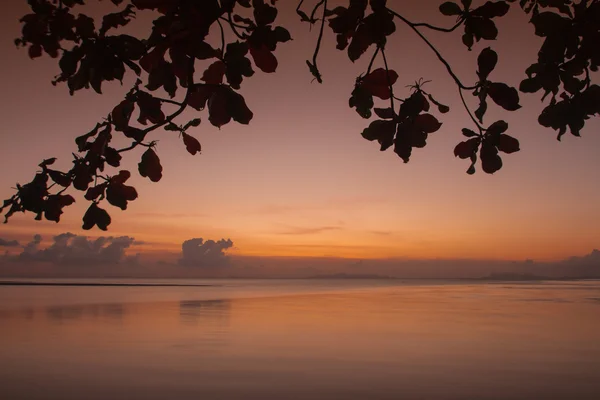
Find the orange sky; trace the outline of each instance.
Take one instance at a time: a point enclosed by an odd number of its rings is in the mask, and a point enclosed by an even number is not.
[[[113,221],[108,234],[132,236],[147,243],[134,251],[155,252],[178,251],[182,242],[193,237],[234,240],[233,254],[269,256],[324,256],[358,258],[408,258],[555,259],[584,254],[600,245],[600,189],[597,184],[600,169],[598,119],[587,122],[582,140],[566,135],[561,144],[555,140],[555,132],[538,126],[539,96],[521,95],[522,110],[509,114],[493,106],[486,119],[503,118],[509,122],[510,132],[520,140],[522,152],[504,157],[504,168],[493,176],[479,172],[474,176],[466,175],[467,162],[455,158],[451,150],[461,139],[460,128],[471,127],[452,82],[430,51],[408,30],[400,25],[389,46],[389,63],[399,74],[397,95],[405,96],[401,88],[421,77],[434,80],[427,89],[453,109],[440,118],[444,126],[431,136],[425,149],[416,149],[407,165],[392,152],[380,153],[377,145],[363,139],[359,133],[369,124],[346,105],[356,76],[365,70],[368,57],[352,65],[345,54],[334,50],[335,38],[327,32],[321,62],[325,84],[312,83],[304,61],[311,57],[316,33],[297,23],[291,7],[280,7],[284,24],[289,25],[294,41],[278,48],[279,69],[273,76],[258,72],[244,83],[242,91],[255,116],[249,126],[230,124],[218,130],[205,121],[193,132],[203,145],[203,155],[191,157],[172,134],[161,132],[149,139],[160,139],[158,150],[164,169],[163,180],[156,185],[134,174],[134,184],[140,196],[125,213],[108,205]],[[27,11],[25,4],[15,2],[2,16],[0,46],[3,56],[0,79],[3,96],[0,159],[0,196],[9,197],[15,182],[27,183],[41,159],[58,156],[60,166],[68,167],[75,137],[88,130],[120,100],[128,86],[107,85],[103,97],[87,90],[70,97],[66,87],[53,87],[50,82],[57,71],[56,62],[45,57],[31,62],[26,51],[14,49],[13,39],[19,34],[18,18]],[[521,11],[516,9],[499,22],[500,38],[492,45],[501,57],[494,76],[518,86],[524,70],[535,58],[536,39],[518,36],[534,32]],[[99,237],[103,232],[80,230],[81,218],[87,204],[78,193],[78,203],[68,209],[61,224],[33,221],[32,215],[14,217],[9,224],[0,226],[0,238],[27,242],[35,232],[48,238],[64,231]],[[474,78],[475,59],[484,44],[469,53],[460,42],[460,34],[442,35],[425,32],[455,66],[455,70],[467,83]],[[412,20],[426,20],[442,25],[451,25],[452,19],[426,13],[437,8],[439,1],[388,1]],[[123,166],[135,172],[140,154]]]

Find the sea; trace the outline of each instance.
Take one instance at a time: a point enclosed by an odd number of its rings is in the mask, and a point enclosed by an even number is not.
[[[0,285],[0,400],[276,400],[400,400],[404,399],[443,400],[600,400],[600,280],[564,281],[491,282],[468,280],[334,279],[280,280],[59,280],[16,281],[22,285]]]

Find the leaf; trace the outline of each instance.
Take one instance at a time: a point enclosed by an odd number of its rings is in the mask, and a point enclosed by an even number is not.
[[[535,78],[528,78],[523,80],[520,84],[519,90],[524,93],[534,93],[538,91],[542,88],[542,83],[539,79]]]
[[[510,7],[509,4],[504,1],[499,1],[495,2],[487,1],[485,4],[472,11],[471,15],[487,18],[491,18],[504,16],[508,12]]]
[[[83,218],[83,224],[82,228],[85,230],[89,230],[96,226],[101,230],[106,231],[111,222],[110,216],[105,210],[98,207],[96,203],[92,203],[86,212]]]
[[[349,59],[353,62],[357,61],[366,51],[371,45],[375,43],[375,38],[371,29],[367,25],[363,23],[358,28],[354,34],[350,43],[348,47],[348,55]]]
[[[433,115],[429,114],[420,114],[415,118],[413,122],[413,126],[420,131],[427,133],[432,133],[438,131],[442,125]]]
[[[463,12],[459,5],[453,2],[444,2],[446,3],[441,4],[439,8],[440,12],[444,15],[448,16],[459,15]]]
[[[371,111],[374,106],[373,95],[362,87],[362,86],[356,85],[349,100],[349,108],[356,108],[356,112],[363,118],[367,119],[372,116],[372,111]]]
[[[477,64],[478,62],[478,75],[481,81],[486,80],[489,75],[495,68],[498,60],[498,56],[496,52],[489,47],[483,49],[478,57]]]
[[[485,99],[485,97],[480,97],[480,103],[478,108],[476,109],[474,113],[477,118],[479,122],[483,122],[483,118],[487,110],[487,103]]]
[[[478,134],[471,130],[466,128],[463,128],[462,130],[462,134],[467,137],[474,137],[479,136]]]
[[[376,115],[382,119],[394,119],[396,115],[394,110],[390,107],[386,108],[375,108],[374,111]]]
[[[498,135],[504,132],[508,129],[508,125],[505,121],[501,120],[499,120],[490,125],[487,129],[487,135]]]
[[[104,156],[107,163],[108,164],[113,167],[119,167],[122,157],[117,150],[111,147],[106,147],[105,151],[104,152]]]
[[[243,96],[231,89],[227,87],[227,110],[233,120],[241,124],[248,125],[253,118],[253,113],[248,107]]]
[[[71,179],[70,176],[60,171],[52,170],[48,170],[48,173],[51,179],[59,185],[63,187],[69,187],[71,183]]]
[[[428,94],[428,99],[438,107],[438,111],[443,114],[444,114],[450,111],[450,108],[446,105],[442,104],[435,99],[431,94]]]
[[[72,204],[75,203],[75,199],[69,195],[50,195],[45,202],[44,209],[44,216],[47,220],[56,222],[60,222],[60,217],[63,213],[63,208]]]
[[[118,183],[111,182],[108,186],[106,190],[106,198],[111,205],[121,208],[122,210],[126,210],[128,205],[128,201],[132,201],[138,198],[137,190],[133,187],[125,185],[122,183]]]
[[[496,143],[498,149],[503,152],[509,154],[520,151],[520,145],[517,139],[505,134],[500,134],[498,139]]]
[[[388,71],[382,68],[378,68],[362,78],[360,86],[370,94],[383,100],[389,99],[391,95],[390,86],[395,84],[398,78],[398,74],[394,70],[389,70],[389,78],[388,75]]]
[[[226,71],[226,65],[221,61],[216,61],[207,68],[204,73],[201,79],[207,83],[207,84],[211,84],[215,85],[223,83],[223,79]]]
[[[494,82],[489,84],[487,92],[494,102],[506,110],[511,111],[515,111],[521,108],[519,101],[519,96],[517,90],[503,83]]]
[[[261,70],[266,73],[273,73],[276,71],[278,64],[277,58],[273,54],[265,45],[261,45],[263,46],[257,47],[251,46],[249,50],[252,57],[256,66]]]
[[[184,130],[186,130],[191,127],[197,127],[201,124],[201,120],[200,118],[196,118],[192,120],[191,120],[184,126]]]
[[[129,121],[133,112],[134,108],[134,103],[129,100],[124,100],[114,108],[111,114],[112,120],[116,130],[121,131],[125,130],[129,125]]]
[[[484,144],[481,149],[480,156],[482,164],[482,168],[486,173],[491,174],[496,172],[501,169],[503,165],[502,160],[498,154],[498,151],[495,146],[491,145]]]
[[[177,125],[172,122],[171,122],[166,125],[165,125],[164,129],[168,131],[174,131],[178,132],[181,130]]]
[[[210,98],[208,102],[209,116],[209,120],[213,126],[220,127],[227,124],[231,121],[231,116],[228,110],[228,99],[227,88],[221,86]]]
[[[195,138],[183,132],[182,134],[183,140],[187,150],[191,155],[195,155],[201,151],[201,146],[198,140]]]
[[[105,188],[106,190],[107,185],[106,183],[93,187],[89,188],[84,196],[86,200],[93,201],[104,194]]]
[[[376,120],[371,123],[367,128],[363,130],[362,135],[366,140],[372,141],[376,140],[380,143],[381,147],[381,151],[384,151],[393,145],[394,141],[394,137],[396,132],[396,124],[394,121],[384,120]]]
[[[479,147],[480,142],[480,138],[472,138],[468,140],[461,142],[455,147],[454,152],[455,157],[460,157],[458,158],[464,159],[471,158],[477,151]]]
[[[39,164],[39,167],[44,168],[55,163],[57,159],[57,158],[53,157],[55,158],[46,159],[42,161],[43,162]]]
[[[160,181],[162,177],[162,171],[163,169],[160,163],[160,159],[156,154],[153,149],[149,148],[142,156],[141,161],[138,165],[139,174],[143,177],[148,177],[151,181],[156,182]]]

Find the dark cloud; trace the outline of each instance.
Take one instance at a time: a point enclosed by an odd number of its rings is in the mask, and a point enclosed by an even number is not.
[[[19,242],[15,240],[13,240],[11,241],[0,238],[0,247],[16,247],[20,246]]]
[[[178,263],[183,266],[204,267],[210,268],[213,267],[220,267],[229,264],[230,260],[225,251],[233,247],[233,242],[229,239],[222,239],[218,241],[210,240],[205,241],[201,238],[196,238],[185,241],[182,245],[182,253]]]
[[[42,239],[41,235],[35,235],[33,240],[25,246],[22,253],[18,256],[18,260],[23,261],[46,262],[63,265],[71,265],[75,264],[82,265],[114,264],[122,262],[135,262],[138,256],[130,257],[125,256],[125,251],[134,244],[135,239],[127,236],[119,237],[106,237],[90,238],[69,233],[64,233],[53,237],[53,242],[48,248],[41,248]]]

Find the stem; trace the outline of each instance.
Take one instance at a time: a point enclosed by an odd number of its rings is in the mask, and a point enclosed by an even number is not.
[[[389,73],[389,70],[387,60],[385,53],[385,49],[381,48],[381,53],[383,57],[385,69],[386,69],[386,77],[390,92],[390,105],[393,112],[395,112],[394,103],[394,96],[393,89]]]
[[[225,54],[225,40],[224,29],[220,20],[217,20],[218,25],[219,25],[221,36],[221,44],[222,42],[221,51],[221,59],[223,59]]]
[[[415,27],[425,27],[432,30],[442,32],[448,33],[452,32],[462,25],[463,21],[462,17],[453,27],[449,28],[443,28],[431,25],[427,23],[413,23],[411,24]]]
[[[241,25],[236,24],[232,21],[231,14],[230,12],[227,19],[223,17],[219,18],[229,23],[230,26],[233,33],[240,39],[245,40],[245,37],[240,34],[235,27],[239,27],[241,29],[246,29],[248,28]]]
[[[319,6],[323,6],[323,16],[321,21],[321,25],[318,39],[314,54],[313,55],[313,66],[318,72],[317,59],[320,49],[323,36],[327,7],[327,0],[322,0],[318,4],[313,11],[313,15]]]
[[[311,13],[310,19],[313,21],[315,20],[315,15],[319,7],[324,4],[326,0],[320,0],[320,2],[316,4]],[[324,12],[323,19],[325,19],[325,14]],[[325,5],[325,11],[326,9],[326,3]]]
[[[173,100],[161,98],[156,97],[156,99],[160,100],[162,102],[176,105],[181,106],[182,106],[182,103]]]
[[[371,72],[374,62],[380,50],[379,46],[378,48],[377,46],[376,50],[373,55],[370,61],[366,74],[367,75]]]
[[[478,122],[473,115],[464,98],[463,93],[463,89],[459,87],[459,89],[458,87],[460,97],[463,105],[472,121],[476,125],[480,132],[480,134],[482,134],[483,128]]]

